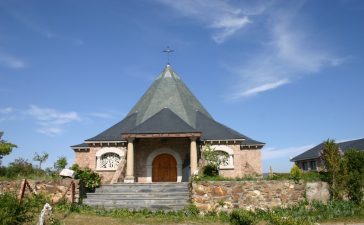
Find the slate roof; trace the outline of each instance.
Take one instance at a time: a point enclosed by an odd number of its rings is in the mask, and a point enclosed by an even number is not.
[[[127,132],[131,134],[140,134],[161,133],[185,133],[200,132],[193,128],[184,121],[177,115],[168,108],[164,108],[141,124],[133,129]]]
[[[243,145],[264,145],[264,143],[256,141],[214,120],[212,117],[187,87],[180,78],[173,70],[170,65],[167,65],[162,72],[156,79],[150,87],[123,120],[95,136],[86,140],[86,142],[111,141],[126,141],[122,138],[122,134],[160,133],[183,133],[202,132],[201,140],[241,140]]]
[[[290,161],[294,162],[309,159],[315,159],[320,157],[320,153],[322,148],[323,148],[323,143],[320,144],[312,148],[293,158]],[[364,151],[364,138],[360,139],[359,139],[348,141],[337,143],[339,145],[339,149],[344,153],[348,150],[352,148],[358,149],[359,150]]]

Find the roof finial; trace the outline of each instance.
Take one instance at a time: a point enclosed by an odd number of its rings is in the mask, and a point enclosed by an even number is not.
[[[167,65],[170,65],[170,53],[174,52],[173,48],[172,50],[168,45],[167,48],[164,50],[162,51],[165,53],[167,53]]]

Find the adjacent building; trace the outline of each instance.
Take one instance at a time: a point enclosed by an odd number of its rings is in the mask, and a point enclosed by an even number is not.
[[[320,157],[323,146],[323,143],[320,144],[291,159],[291,162],[293,162],[304,171],[318,171],[323,170],[323,163]],[[359,150],[364,151],[364,138],[360,139],[348,141],[338,143],[341,154],[344,154],[347,150],[351,149],[355,149]]]

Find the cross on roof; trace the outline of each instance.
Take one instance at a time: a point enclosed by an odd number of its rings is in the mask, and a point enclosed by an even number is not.
[[[172,50],[168,45],[167,48],[164,50],[162,51],[165,53],[167,53],[167,62],[169,66],[170,63],[170,53],[174,52],[173,48]]]

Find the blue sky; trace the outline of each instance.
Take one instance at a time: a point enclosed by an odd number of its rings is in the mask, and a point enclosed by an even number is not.
[[[364,137],[364,105],[362,100],[364,95],[364,2],[359,0],[293,1],[241,1],[193,0],[85,1],[52,1],[0,0],[0,129],[6,133],[3,138],[20,146],[2,160],[6,164],[20,157],[31,160],[36,152],[50,152],[50,157],[45,166],[52,166],[57,156],[66,156],[72,163],[74,155],[69,147],[95,135],[122,119],[150,85],[166,64],[166,56],[161,52],[168,44],[176,51],[171,57],[171,65],[214,118],[248,136],[267,143],[263,151],[263,167],[266,172],[270,165],[277,171],[288,171],[291,166],[288,159],[330,137],[339,141]]]

